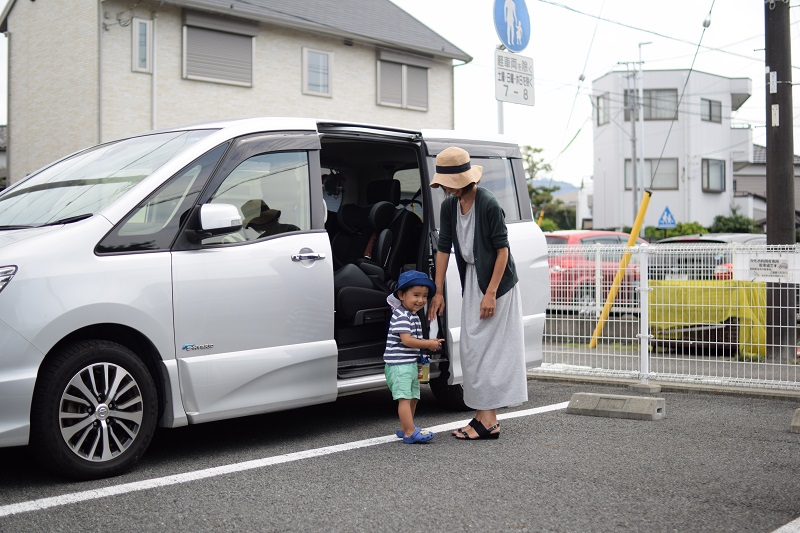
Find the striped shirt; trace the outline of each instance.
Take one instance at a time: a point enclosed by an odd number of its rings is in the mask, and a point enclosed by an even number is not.
[[[384,363],[391,365],[413,363],[417,362],[421,351],[417,348],[411,348],[406,346],[401,342],[400,333],[408,333],[413,337],[421,339],[422,335],[421,321],[418,316],[412,313],[404,307],[401,306],[394,309],[391,317],[384,356]]]

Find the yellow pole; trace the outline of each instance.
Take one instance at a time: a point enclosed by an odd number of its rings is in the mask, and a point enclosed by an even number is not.
[[[646,211],[651,197],[651,191],[647,190],[644,195],[625,250],[621,260],[613,282],[589,345],[590,348],[595,348],[599,337],[602,333],[603,328],[612,307],[620,286],[623,277],[631,257],[631,252],[630,248],[634,246],[641,229]]]
[[[540,213],[537,224],[541,227],[544,215],[544,211],[543,208],[540,212]]]

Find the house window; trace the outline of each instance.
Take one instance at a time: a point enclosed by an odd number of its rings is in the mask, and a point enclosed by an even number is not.
[[[636,162],[637,184],[641,189],[660,190],[678,190],[678,158],[659,159],[644,159],[644,176],[641,175],[641,169],[638,158]],[[633,170],[631,164],[631,159],[625,159],[625,190],[632,190],[633,186]]]
[[[702,188],[704,192],[725,192],[725,160],[703,159],[702,162]]]
[[[643,112],[644,120],[671,120],[677,117],[678,95],[677,89],[647,89],[643,91]],[[632,114],[635,119],[638,119],[638,107],[632,104],[638,101],[638,95],[632,90],[626,90],[624,94],[624,105],[625,109],[624,120],[630,122]]]
[[[308,94],[322,96],[332,96],[331,91],[331,78],[333,63],[333,53],[315,50],[303,47],[303,93]]]
[[[237,85],[250,87],[253,83],[254,38],[258,32],[258,23],[243,20],[217,16],[197,12],[185,11],[183,31],[183,78],[188,79]]]
[[[377,67],[378,73],[378,104],[415,110],[428,111],[428,71],[432,66],[432,61],[426,58],[391,51],[379,50],[379,54]]]
[[[603,125],[609,123],[610,119],[609,100],[609,93],[605,93],[597,97],[596,101],[597,121],[597,126]]]
[[[132,30],[132,71],[137,72],[152,73],[152,20],[146,20],[137,18],[133,18],[131,26]]]
[[[701,120],[706,121],[721,123],[721,102],[707,99],[701,99]]]

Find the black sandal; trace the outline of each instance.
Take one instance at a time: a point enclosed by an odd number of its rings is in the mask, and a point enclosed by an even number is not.
[[[468,425],[474,429],[477,434],[477,437],[470,437],[468,433],[460,428],[457,432],[464,436],[452,435],[459,440],[470,440],[493,439],[499,439],[500,435],[500,432],[492,433],[494,430],[499,429],[500,425],[499,422],[488,428],[487,428],[479,421],[473,418]]]

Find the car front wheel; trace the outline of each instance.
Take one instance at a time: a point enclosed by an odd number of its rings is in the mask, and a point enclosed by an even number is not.
[[[78,479],[93,479],[117,475],[132,467],[144,453],[154,433],[157,416],[157,393],[152,377],[143,363],[132,351],[116,343],[103,340],[89,340],[73,344],[62,350],[42,368],[36,387],[31,416],[32,444],[45,465],[67,476]]]

